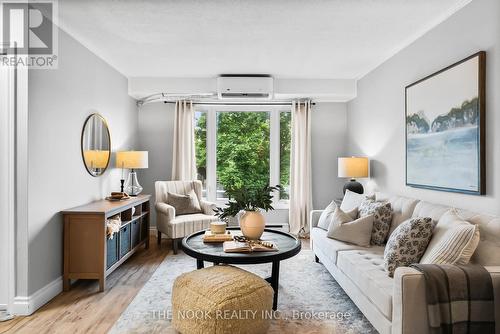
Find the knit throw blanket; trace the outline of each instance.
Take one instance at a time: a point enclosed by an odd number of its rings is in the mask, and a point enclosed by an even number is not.
[[[455,265],[414,264],[410,266],[424,274],[426,285],[427,309],[431,334],[438,333],[479,333],[484,334],[495,333],[494,302],[493,286],[490,274],[483,266],[470,264],[465,266]]]

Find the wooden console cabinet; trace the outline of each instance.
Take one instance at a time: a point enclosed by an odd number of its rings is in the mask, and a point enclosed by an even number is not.
[[[114,202],[103,200],[93,202],[85,205],[62,211],[64,219],[64,264],[63,283],[64,291],[69,291],[71,279],[98,279],[100,291],[104,291],[106,278],[111,273],[143,245],[149,249],[150,203],[150,195],[140,195],[124,201]],[[113,239],[107,237],[106,219],[120,214],[121,220],[121,226],[120,231],[114,234]]]

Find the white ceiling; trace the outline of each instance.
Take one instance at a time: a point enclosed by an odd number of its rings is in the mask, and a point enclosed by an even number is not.
[[[316,1],[284,0],[271,1],[257,0],[222,0],[218,1],[190,0],[179,1],[67,0],[61,0],[59,4],[59,20],[60,26],[126,76],[131,77],[213,77],[222,73],[267,73],[279,78],[339,78],[355,79],[361,77],[405,46],[464,6],[469,0],[356,0]]]

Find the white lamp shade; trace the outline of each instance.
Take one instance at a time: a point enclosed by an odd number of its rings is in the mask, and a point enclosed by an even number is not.
[[[116,153],[116,167],[120,168],[135,169],[139,169],[148,168],[148,151],[122,151]]]
[[[88,168],[93,168],[91,169],[100,168],[106,168],[108,164],[110,153],[109,151],[99,150],[85,150],[83,153],[85,163]]]
[[[365,157],[339,157],[338,160],[338,177],[347,178],[363,178],[368,177],[368,171],[369,159]]]

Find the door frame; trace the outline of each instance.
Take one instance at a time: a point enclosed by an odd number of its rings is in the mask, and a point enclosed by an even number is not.
[[[8,67],[1,68],[0,101],[2,101],[2,109],[6,112],[2,116],[5,121],[5,127],[1,134],[1,138],[6,159],[3,161],[2,166],[0,179],[3,184],[2,191],[2,209],[0,215],[2,221],[7,222],[5,229],[7,233],[6,241],[6,248],[7,282],[5,294],[7,296],[6,311],[11,313],[15,295],[15,280],[16,276],[15,255],[15,233],[16,199],[16,172],[15,168],[16,152],[16,113],[17,77],[16,68]]]

